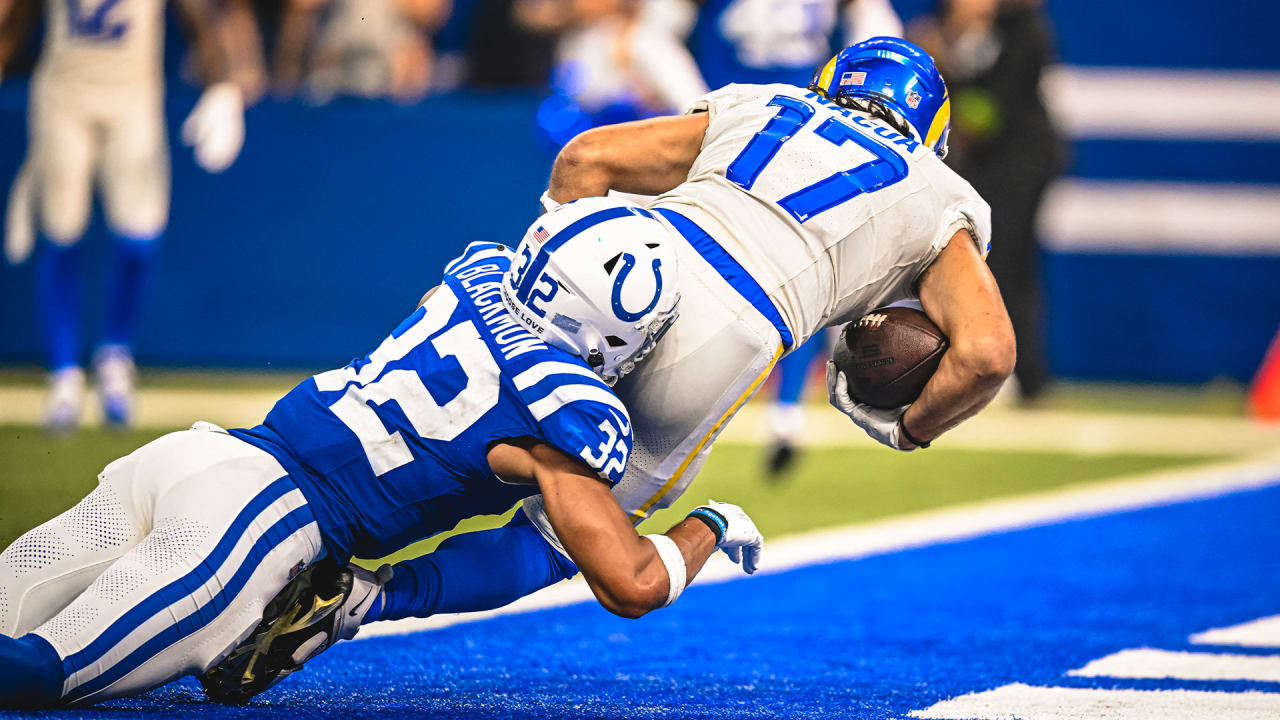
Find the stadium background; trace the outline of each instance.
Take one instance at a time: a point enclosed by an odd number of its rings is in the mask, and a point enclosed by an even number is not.
[[[898,456],[868,444],[815,395],[805,458],[788,482],[771,484],[761,474],[761,403],[751,403],[730,428],[689,497],[642,528],[652,532],[707,495],[740,503],[755,514],[770,541],[804,543],[806,531],[896,521],[1024,498],[1056,503],[1073,488],[1166,482],[1170,472],[1193,472],[1210,487],[1240,466],[1261,467],[1259,486],[1279,480],[1278,431],[1248,418],[1244,392],[1280,322],[1280,63],[1271,36],[1280,8],[1179,0],[1117,4],[1100,0],[1049,1],[1061,64],[1045,87],[1071,143],[1071,165],[1042,212],[1048,348],[1054,374],[1067,381],[1036,407],[996,406],[925,452]],[[1222,499],[1108,516],[1125,505],[1084,512],[1105,517],[944,545],[792,571],[759,582],[693,588],[676,609],[631,625],[584,604],[401,638],[351,644],[268,700],[301,717],[372,714],[384,710],[453,716],[554,717],[743,715],[900,717],[955,696],[1015,684],[1276,692],[1276,681],[1063,680],[1063,673],[1125,647],[1194,649],[1189,634],[1280,612],[1274,557],[1276,491],[1264,489]],[[31,264],[0,270],[0,545],[72,503],[90,488],[101,465],[158,435],[202,418],[229,425],[255,423],[280,393],[310,371],[336,366],[371,347],[401,318],[460,248],[475,239],[514,243],[533,215],[552,159],[536,127],[544,89],[457,90],[410,104],[341,98],[318,108],[302,100],[264,99],[248,110],[245,150],[229,171],[213,177],[199,170],[174,134],[199,93],[183,78],[180,34],[171,27],[167,57],[174,194],[155,297],[138,346],[143,391],[138,430],[119,434],[90,428],[71,438],[45,438],[38,426],[42,377]],[[27,83],[19,76],[0,83],[0,179],[12,178],[24,153]],[[174,704],[212,714],[185,685],[117,705],[120,716],[162,714]],[[99,226],[88,238],[89,266],[100,266],[109,252]],[[931,9],[930,0],[894,1],[904,20]],[[370,706],[334,700],[334,686],[377,698]],[[547,663],[570,680],[546,680]],[[89,338],[100,314],[88,305]],[[771,638],[751,627],[788,628]],[[92,273],[85,298],[98,297]],[[722,628],[713,642],[698,631]]]

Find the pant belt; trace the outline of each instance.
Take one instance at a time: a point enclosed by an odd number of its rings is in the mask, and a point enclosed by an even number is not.
[[[777,329],[785,348],[789,349],[794,343],[793,335],[782,319],[781,315],[766,293],[749,273],[713,238],[694,222],[677,212],[662,207],[655,211],[660,214],[686,239],[693,248],[721,277]]]

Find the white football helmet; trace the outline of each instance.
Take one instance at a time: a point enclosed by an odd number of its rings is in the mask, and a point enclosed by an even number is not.
[[[676,318],[679,299],[676,259],[671,231],[641,206],[616,198],[588,198],[565,204],[540,217],[526,232],[517,250],[517,256],[503,280],[502,296],[507,309],[542,341],[580,357],[610,385],[634,369],[635,363],[644,358]]]

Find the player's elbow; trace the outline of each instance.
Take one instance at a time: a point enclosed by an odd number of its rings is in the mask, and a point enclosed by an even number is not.
[[[953,346],[960,364],[971,378],[974,386],[991,387],[1002,385],[1013,372],[1016,361],[1016,343],[1011,327],[1005,326],[995,328],[971,338],[967,338],[964,342]]]
[[[604,591],[598,594],[599,601],[610,613],[629,619],[637,619],[652,611],[662,607],[666,599],[665,577],[660,583],[657,579],[638,575],[625,581],[615,583]]]
[[[593,129],[579,134],[563,147],[557,157],[555,163],[558,169],[565,172],[584,172],[597,171],[604,166],[606,143],[599,129]]]

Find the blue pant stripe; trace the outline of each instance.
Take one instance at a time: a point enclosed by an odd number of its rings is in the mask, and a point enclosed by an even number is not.
[[[134,629],[170,605],[174,596],[185,597],[208,581],[226,560],[249,526],[261,512],[297,486],[286,476],[275,481],[251,500],[237,516],[208,557],[190,572],[154,593],[125,613],[82,650],[63,659],[63,669],[66,677],[101,659],[106,652],[121,641]]]
[[[235,573],[218,593],[191,615],[165,628],[102,674],[73,689],[64,700],[69,702],[84,697],[112,684],[159,653],[214,621],[240,593],[268,554],[300,529],[315,521],[308,506],[304,505],[295,509],[268,528],[253,545]],[[170,598],[170,605],[187,597],[191,593],[181,589]]]
[[[767,294],[749,273],[713,238],[690,219],[674,211],[663,208],[655,211],[666,219],[715,270],[745,299],[777,329],[785,348],[790,349],[794,343],[793,335]]]

